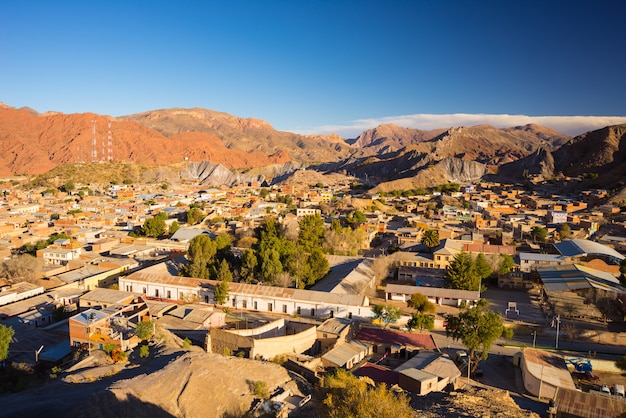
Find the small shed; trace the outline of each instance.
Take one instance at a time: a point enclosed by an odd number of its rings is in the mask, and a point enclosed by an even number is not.
[[[436,389],[438,377],[432,374],[413,368],[409,368],[399,372],[399,385],[401,388],[417,395],[425,395]]]

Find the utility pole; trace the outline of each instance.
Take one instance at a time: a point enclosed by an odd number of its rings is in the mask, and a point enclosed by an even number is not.
[[[535,348],[536,336],[537,331],[535,329],[533,332],[533,348]]]
[[[560,320],[560,315],[557,315],[556,320],[556,341],[555,348],[558,349],[559,332]]]

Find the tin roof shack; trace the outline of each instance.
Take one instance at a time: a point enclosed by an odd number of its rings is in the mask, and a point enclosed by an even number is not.
[[[122,305],[112,305],[102,309],[95,309],[91,308],[69,318],[69,328],[70,344],[75,348],[83,348],[90,349],[94,347],[101,349],[108,343],[116,344],[124,351],[134,348],[141,340],[134,334],[138,322],[150,319],[148,307],[141,295],[137,295],[133,300]]]
[[[354,336],[358,332],[359,322],[355,320],[350,320],[346,318],[330,318],[317,327],[317,339],[320,344],[322,352],[325,352],[335,345],[341,344],[346,342]]]
[[[556,407],[556,417],[576,417],[601,418],[623,417],[626,410],[626,400],[622,397],[584,392],[568,389],[559,389],[556,393],[554,400]]]
[[[316,341],[316,326],[311,324],[287,321],[282,318],[253,329],[237,329],[239,330],[213,328],[207,336],[206,346],[208,352],[221,353],[242,353],[244,357],[252,359],[272,359],[279,355],[294,354],[301,354],[313,348]]]
[[[556,393],[563,389],[576,390],[572,377],[562,356],[542,350],[531,348],[525,348],[523,351],[520,365],[525,389],[531,394],[540,398],[545,398],[554,399]]]
[[[431,374],[414,368],[409,368],[399,372],[399,385],[401,388],[417,395],[425,395],[436,389],[438,377]]]
[[[188,338],[196,344],[200,346],[205,345],[209,328],[220,327],[226,325],[226,315],[223,311],[214,309],[212,306],[202,305],[180,305],[161,316],[157,323],[181,338]]]
[[[388,354],[385,358],[385,364],[393,363],[397,363],[403,359],[405,360],[411,356],[413,352],[425,349],[432,350],[436,349],[436,345],[431,335],[396,331],[374,328],[364,327],[355,335],[354,339],[372,344],[372,349],[373,353],[383,354]]]
[[[401,373],[406,370],[411,369],[416,369],[436,377],[436,384],[428,389],[431,391],[442,391],[450,384],[456,387],[458,379],[462,374],[455,363],[446,355],[435,351],[425,350],[419,352],[413,357],[395,369],[395,371]],[[428,393],[416,393],[417,394],[423,394]],[[405,376],[410,377],[410,374]],[[406,382],[406,378],[403,380]],[[425,389],[423,386],[421,389]]]
[[[27,282],[20,282],[7,287],[3,287],[0,292],[0,306],[21,300],[40,294],[44,293],[44,288],[40,286]]]
[[[352,341],[338,345],[322,356],[322,365],[326,367],[335,368],[344,368],[349,370],[370,354],[371,346],[372,345],[358,341]]]

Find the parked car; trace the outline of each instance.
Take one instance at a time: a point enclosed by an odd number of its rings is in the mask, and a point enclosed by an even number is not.
[[[601,392],[609,394],[611,394],[611,393],[610,389],[608,385],[602,385],[601,390]]]
[[[581,380],[598,381],[600,380],[600,377],[596,375],[593,375],[591,372],[587,371],[585,372],[573,372],[572,375],[574,377]]]

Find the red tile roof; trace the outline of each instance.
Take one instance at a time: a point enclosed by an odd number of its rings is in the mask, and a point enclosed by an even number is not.
[[[425,349],[437,349],[436,345],[431,335],[427,334],[420,334],[372,328],[362,328],[354,338],[362,341],[394,345],[417,347]]]
[[[372,379],[375,383],[386,383],[389,387],[399,383],[399,373],[381,366],[370,363],[365,363],[363,366],[353,372],[355,376],[363,377],[368,377]]]

